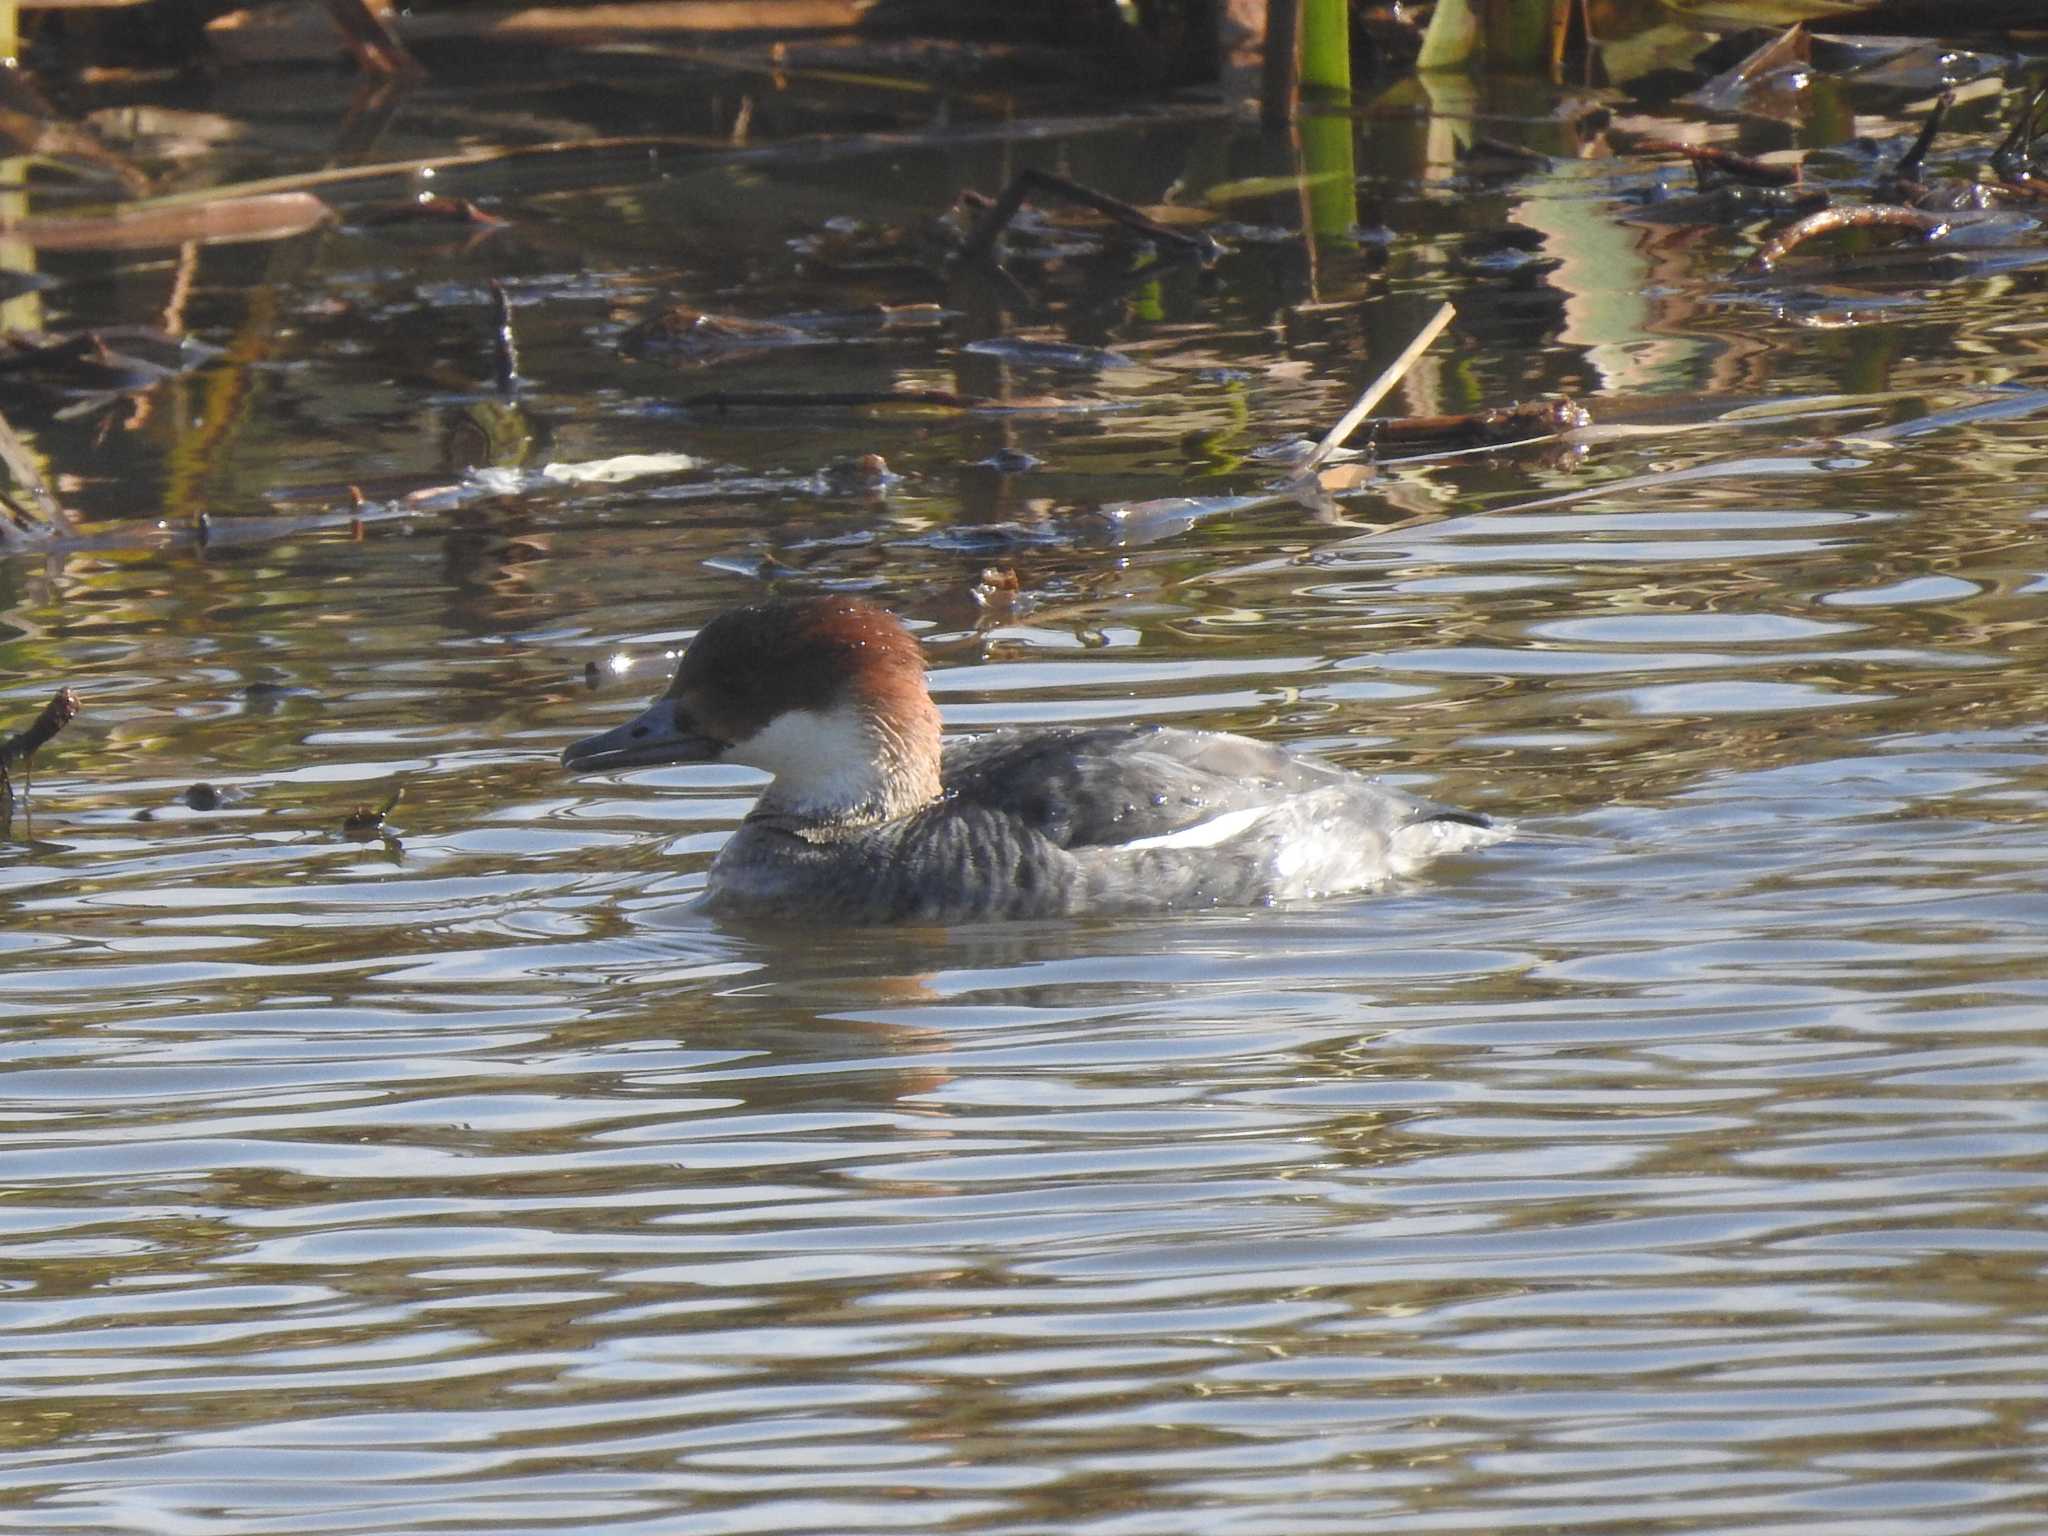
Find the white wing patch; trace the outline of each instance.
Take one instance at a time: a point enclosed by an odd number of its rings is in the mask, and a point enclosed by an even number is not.
[[[1281,806],[1261,806],[1229,812],[1171,833],[1136,840],[1124,845],[1125,850],[1213,848],[1242,834]]]

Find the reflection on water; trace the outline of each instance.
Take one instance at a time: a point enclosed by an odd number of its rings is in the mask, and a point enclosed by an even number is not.
[[[1224,263],[1090,298],[1056,260],[1028,266],[1058,321],[1033,339],[1112,349],[1140,366],[1077,377],[894,340],[733,363],[746,388],[926,387],[1083,395],[1119,412],[900,419],[683,412],[702,373],[615,351],[624,328],[674,298],[760,317],[902,297],[878,277],[819,279],[790,242],[847,213],[846,168],[776,161],[486,184],[514,225],[485,244],[354,227],[210,256],[188,323],[217,342],[276,319],[268,349],[170,383],[129,430],[44,429],[103,544],[0,564],[7,729],[64,681],[86,699],[0,853],[2,1530],[170,1532],[1215,1532],[1643,1530],[2019,1533],[2039,1524],[2048,990],[2048,714],[2040,681],[2048,411],[1962,410],[1922,431],[1888,429],[2041,377],[2022,312],[2036,272],[1885,281],[1788,309],[1726,285],[1737,237],[1647,238],[1627,223],[1614,162],[1455,173],[1436,136],[1404,119],[1360,139],[1361,212],[1391,243],[1254,238],[1300,205],[1253,203]],[[1521,821],[1528,835],[1401,892],[1318,907],[1153,920],[802,936],[715,926],[686,905],[754,781],[713,767],[566,780],[554,753],[659,689],[669,651],[761,581],[867,590],[926,626],[939,700],[958,727],[1140,716],[1252,730]],[[1117,501],[1259,490],[1251,449],[1320,429],[1446,295],[1466,318],[1405,391],[1419,413],[1572,390],[1606,429],[1584,456],[1472,455],[1399,470],[1332,510],[1273,503],[1109,550],[1094,510]],[[1272,172],[1269,146],[1212,118],[1063,142],[1070,170],[1144,197],[1146,164],[1207,184]],[[483,492],[404,512],[403,488],[451,483],[450,438],[539,465],[686,450],[708,466],[631,483]],[[1002,149],[967,141],[861,183],[864,218],[906,220],[998,175]],[[519,300],[524,417],[476,417],[489,275]],[[238,539],[269,493],[360,483],[391,517]],[[813,477],[833,459],[876,450],[905,478],[885,493]],[[388,838],[344,838],[342,818],[403,782]],[[136,534],[205,507],[222,532],[201,549]],[[1021,602],[985,613],[969,593],[987,564],[1015,570]],[[49,295],[75,325],[147,280]],[[1805,321],[1853,301],[1885,316],[1823,331]]]

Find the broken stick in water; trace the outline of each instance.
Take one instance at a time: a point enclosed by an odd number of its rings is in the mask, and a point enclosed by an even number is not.
[[[76,716],[80,708],[77,696],[69,687],[60,689],[27,728],[0,742],[0,829],[11,820],[15,797],[8,767],[17,760],[25,761]]]
[[[1297,468],[1294,478],[1296,482],[1311,478],[1328,459],[1343,446],[1350,436],[1378,404],[1402,379],[1455,316],[1455,308],[1447,301],[1401,353],[1358,398],[1344,416],[1316,445]]]

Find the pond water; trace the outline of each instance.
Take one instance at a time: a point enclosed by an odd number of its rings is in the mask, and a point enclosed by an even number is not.
[[[443,170],[432,183],[510,220],[504,228],[370,223],[363,210],[422,185],[403,173],[324,187],[344,222],[279,242],[49,258],[41,325],[180,322],[221,353],[145,395],[61,420],[9,407],[84,520],[84,540],[0,559],[0,726],[18,730],[59,683],[82,696],[0,850],[0,1531],[46,1532],[1225,1533],[1585,1531],[2020,1533],[2048,1506],[2043,1260],[2048,1244],[2048,375],[2040,349],[2045,241],[2024,223],[1963,252],[1739,275],[1761,226],[1675,227],[1640,218],[1642,196],[1690,175],[1673,157],[1569,154],[1591,92],[1524,88],[1446,102],[1406,86],[1347,134],[1358,204],[1310,241],[1291,147],[1215,110],[924,131],[826,104],[870,137],[816,146],[801,89],[745,150],[675,145]],[[742,771],[676,767],[570,780],[559,748],[636,710],[709,615],[768,590],[865,592],[919,626],[951,727],[1141,718],[1249,731],[1519,822],[1521,837],[1369,898],[1179,918],[850,933],[721,926],[687,905],[758,782]],[[450,151],[524,112],[542,136],[729,128],[739,94],[427,86],[369,151],[331,147],[349,82],[319,75],[293,96],[229,77],[205,105],[247,132],[208,151],[218,180]],[[919,239],[955,196],[1030,164],[1148,203],[1226,189],[1222,259],[1142,276],[1090,233],[1021,240],[1014,291],[818,255],[838,219]],[[1279,473],[1251,451],[1322,431],[1446,298],[1460,318],[1394,397],[1404,414],[1572,395],[1594,418],[1578,442],[1393,465],[1357,493],[1147,522],[1103,514],[1131,501],[1256,493]],[[706,361],[620,350],[631,327],[673,302],[752,321],[934,302],[939,320]],[[1912,134],[1919,98],[1895,88],[1810,131],[1723,119],[1714,135],[1751,151],[1812,144],[1808,175],[1852,184]],[[999,413],[688,408],[701,393],[909,387],[1059,404]],[[1936,161],[1966,173],[2017,108],[2019,79],[1963,103]],[[525,387],[508,402],[491,385],[489,279],[511,299]],[[1475,132],[1545,152],[1548,163],[1457,159]],[[542,469],[683,453],[609,482]],[[871,452],[902,477],[880,488],[820,471]],[[997,332],[1101,355],[962,352]],[[1617,125],[1699,125],[1613,91]],[[404,785],[381,838],[339,831]],[[1016,575],[1015,601],[976,601],[988,567]]]

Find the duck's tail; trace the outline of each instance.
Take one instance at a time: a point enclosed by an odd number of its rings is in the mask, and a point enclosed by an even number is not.
[[[1438,857],[1490,845],[1513,837],[1515,825],[1479,813],[1431,806],[1415,819],[1397,829],[1388,842],[1388,863],[1397,876],[1411,875]]]

